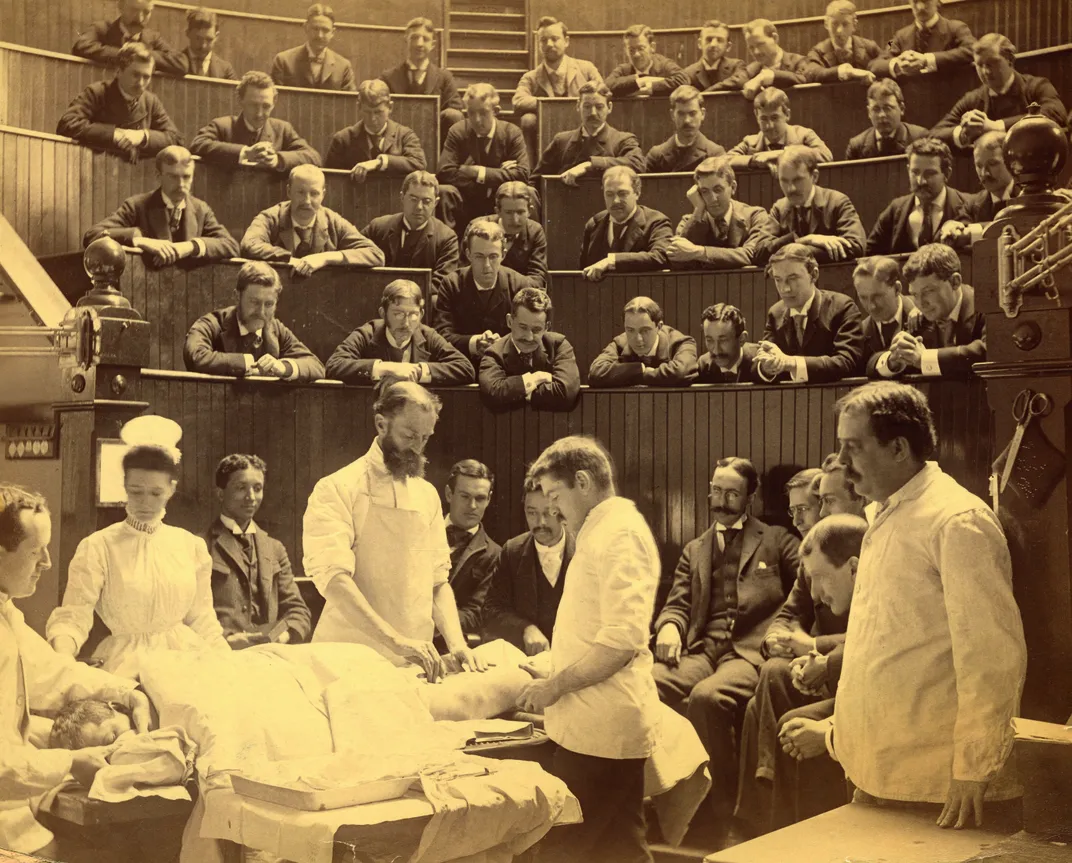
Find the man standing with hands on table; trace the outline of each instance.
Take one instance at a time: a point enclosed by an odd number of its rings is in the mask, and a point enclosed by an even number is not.
[[[445,673],[445,664],[432,643],[435,628],[442,634],[451,657],[464,670],[484,671],[486,667],[467,647],[450,581],[451,561],[438,490],[423,478],[426,459],[422,452],[434,432],[442,402],[415,382],[398,382],[387,388],[373,406],[377,435],[366,454],[318,482],[309,498],[303,524],[304,569],[325,599],[325,607],[313,634],[313,642],[340,641],[368,645],[399,666],[409,662],[422,666],[429,682],[434,682]]]

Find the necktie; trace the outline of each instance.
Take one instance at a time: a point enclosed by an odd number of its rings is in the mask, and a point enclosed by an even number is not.
[[[725,553],[726,549],[734,540],[739,533],[741,529],[733,528],[717,529],[718,544],[720,552]]]
[[[408,229],[403,222],[402,235],[402,251],[408,254],[412,253],[417,243],[419,236],[419,231]]]
[[[793,207],[793,211],[791,223],[792,230],[797,238],[807,236],[810,232],[809,227],[810,227],[805,206]]]
[[[803,347],[806,324],[806,317],[803,315],[792,315],[797,341],[798,349]]]
[[[898,322],[895,320],[893,321],[884,322],[879,325],[883,347],[889,347],[893,338],[896,334],[898,330]]]
[[[891,139],[886,137],[877,137],[877,151],[879,156],[895,155],[893,144]]]
[[[938,323],[938,330],[940,342],[939,347],[949,347],[954,345],[955,341],[954,330],[955,323],[951,318]]]
[[[561,97],[566,95],[565,89],[563,83],[561,74],[558,71],[549,73],[550,80],[555,96]]]
[[[368,133],[369,149],[370,159],[376,159],[381,154],[383,137]]]
[[[243,338],[243,343],[246,349],[244,352],[252,354],[255,359],[264,354],[263,347],[263,340],[262,336],[255,332],[249,332]]]
[[[611,252],[621,251],[624,243],[624,237],[629,223],[612,223],[612,233]]]
[[[723,246],[727,245],[728,235],[728,227],[724,219],[711,219],[714,242],[715,246]]]
[[[183,209],[178,207],[174,207],[169,209],[169,229],[171,237],[174,240],[181,230],[182,225]]]
[[[917,244],[918,249],[933,242],[934,238],[933,211],[934,207],[933,203],[922,205],[922,212],[923,216],[921,228]]]
[[[419,85],[419,71],[413,68],[408,68],[408,78],[411,91],[414,91]]]
[[[313,250],[311,237],[312,233],[312,227],[301,227],[295,226],[294,230],[299,238],[299,241],[294,249],[293,256],[297,258],[304,257],[312,253]]]
[[[252,536],[245,533],[235,535],[242,547],[251,571],[254,567],[256,562],[256,554],[255,547]]]

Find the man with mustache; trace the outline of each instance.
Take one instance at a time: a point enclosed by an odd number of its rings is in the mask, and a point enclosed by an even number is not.
[[[718,19],[707,20],[701,27],[698,40],[701,59],[684,70],[693,86],[703,92],[716,92],[722,90],[740,89],[748,79],[745,61],[728,56],[731,50],[729,27]]]
[[[707,158],[724,155],[726,151],[722,146],[707,139],[700,130],[706,116],[703,98],[695,87],[685,84],[674,89],[670,96],[670,110],[675,132],[668,140],[651,148],[646,155],[644,173],[671,173],[692,171]]]
[[[305,44],[278,53],[274,56],[270,74],[278,85],[329,90],[355,90],[355,79],[351,62],[328,47],[335,34],[335,14],[331,6],[315,2],[308,9],[304,28],[307,38]]]
[[[758,346],[749,342],[745,318],[738,308],[727,303],[720,303],[707,307],[702,314],[704,339],[707,352],[699,357],[697,383],[756,383],[761,381],[753,366]]]
[[[426,444],[434,433],[441,406],[440,399],[413,381],[404,381],[389,386],[374,404],[374,421],[377,434],[366,454],[318,482],[309,498],[303,524],[304,570],[325,598],[325,607],[313,634],[313,641],[343,641],[368,645],[397,665],[418,664],[432,683],[444,675],[445,666],[432,641],[438,628],[452,657],[465,670],[483,671],[486,667],[467,647],[450,582],[451,558],[438,490],[424,478]]]

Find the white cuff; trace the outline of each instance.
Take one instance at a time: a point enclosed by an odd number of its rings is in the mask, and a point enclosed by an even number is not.
[[[897,374],[889,366],[889,361],[891,355],[889,350],[882,352],[876,364],[876,370],[880,376],[887,378],[892,378]]]
[[[791,358],[795,366],[790,370],[791,379],[795,382],[808,382],[808,371],[806,363],[806,357],[798,356]]]
[[[930,73],[937,71],[937,61],[934,53],[925,53],[924,57],[926,61],[926,65],[925,72]]]
[[[535,389],[537,385],[534,379],[535,377],[535,373],[530,372],[521,374],[526,394],[527,399]]]
[[[195,238],[191,241],[195,248],[194,256],[203,257],[206,253],[206,246],[204,242],[201,238]]]
[[[423,384],[430,383],[431,379],[430,365],[426,362],[421,362],[419,365],[421,369],[421,374],[419,382]]]
[[[827,751],[832,760],[839,761],[834,748],[834,718],[831,717],[825,721],[827,725],[825,736],[825,742]]]
[[[941,372],[938,360],[938,349],[923,349],[921,352],[921,374],[928,376],[940,376]]]
[[[386,170],[388,167],[388,155],[384,153],[379,153],[378,160],[379,164],[377,170]]]
[[[246,375],[251,374],[254,370],[256,366],[256,361],[252,354],[244,354],[244,357],[246,369]]]
[[[838,77],[840,81],[847,81],[851,75],[852,63],[841,63],[838,67]]]
[[[777,377],[777,373],[772,374],[767,371],[768,363],[762,362],[758,362],[756,366],[758,372],[761,378],[768,383],[773,381]]]
[[[374,362],[370,376],[372,381],[378,381],[381,377],[381,365],[383,361],[377,358]]]
[[[607,256],[607,260],[609,261],[609,265],[608,269],[615,270],[616,260],[616,253],[609,253]]]
[[[486,182],[486,166],[478,166],[478,171],[476,179],[478,183],[483,184]]]
[[[298,374],[298,366],[293,360],[286,358],[281,359],[281,361],[289,370],[287,374],[283,376],[283,380],[293,380],[297,378]]]
[[[962,135],[961,137],[962,127],[959,125],[954,128],[952,136],[953,142],[959,147],[963,147],[966,145],[962,143]]]

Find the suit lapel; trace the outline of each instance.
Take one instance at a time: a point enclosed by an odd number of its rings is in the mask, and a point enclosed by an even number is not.
[[[154,236],[160,239],[170,239],[170,227],[165,203],[159,187],[153,194],[147,203],[147,215],[150,227]],[[189,230],[187,225],[187,237],[195,236]],[[190,210],[190,204],[188,200],[185,209]]]
[[[280,217],[279,234],[282,246],[292,252],[295,250],[297,244],[290,212],[290,204],[288,202],[282,211]]]
[[[966,345],[972,341],[972,331],[975,314],[974,303],[974,291],[965,284],[962,288],[962,302],[959,316],[953,331],[954,345]]]
[[[450,579],[453,582],[458,575],[462,572],[466,564],[471,557],[487,548],[488,542],[488,538],[482,523],[470,540],[466,548],[459,559],[451,574]]]
[[[389,261],[396,261],[400,255],[402,248],[402,232],[404,228],[404,222],[403,217],[400,213],[396,217],[394,222],[388,232],[388,245],[390,254]]]
[[[699,600],[694,600],[690,617],[690,626],[694,622],[698,624],[695,634],[691,633],[687,641],[692,641],[694,637],[701,637],[711,600],[712,558],[715,528],[712,526],[701,535],[698,551],[699,558],[696,562],[692,595]]]
[[[730,248],[737,248],[742,245],[746,227],[744,221],[739,215],[736,202],[731,203],[731,216],[727,231],[727,240]]]
[[[517,609],[531,609],[535,612],[538,605],[538,579],[545,577],[535,548],[535,540],[530,533],[523,547],[520,560],[519,573],[531,573],[532,577],[519,579],[513,584],[516,592],[515,601]]]
[[[642,209],[638,206],[637,211],[632,219],[626,227],[620,251],[623,252],[628,252],[639,246],[639,240],[646,227],[646,217]]]
[[[764,532],[754,517],[750,517],[743,528],[741,554],[738,569],[738,574],[743,572],[759,546]]]
[[[218,518],[213,525],[215,544],[221,557],[238,571],[248,573],[247,559],[244,551],[234,534],[223,525]]]
[[[231,307],[225,314],[221,326],[221,338],[225,351],[233,353],[244,353],[241,336],[238,325],[238,320],[237,307]]]
[[[909,218],[914,206],[915,196],[910,194],[900,212],[894,238],[894,245],[898,245],[898,238],[902,237],[906,237],[911,241],[911,231],[909,225]],[[947,205],[948,203],[948,194],[947,196]]]
[[[277,327],[280,325],[277,320],[273,318],[262,330],[263,345],[264,353],[269,354],[274,357],[279,357],[280,353],[280,346]]]
[[[324,250],[327,246],[328,230],[328,222],[326,213],[322,207],[318,212],[313,227],[311,240],[312,250],[314,254]]]
[[[395,121],[388,120],[383,137],[383,143],[381,149],[382,153],[390,152],[394,150],[398,135],[398,125]]]
[[[816,289],[811,307],[808,312],[801,347],[802,350],[806,349],[809,343],[814,337],[818,328],[821,312],[821,307],[823,298],[819,289]]]
[[[270,607],[275,604],[272,601],[275,593],[273,583],[275,573],[271,563],[271,555],[267,535],[262,531],[258,529],[254,535],[254,546],[256,550],[257,573],[256,578],[260,593],[266,602],[266,611],[270,611]]]
[[[428,361],[430,354],[424,335],[419,326],[411,338],[412,351],[411,362],[415,363],[426,362]]]

